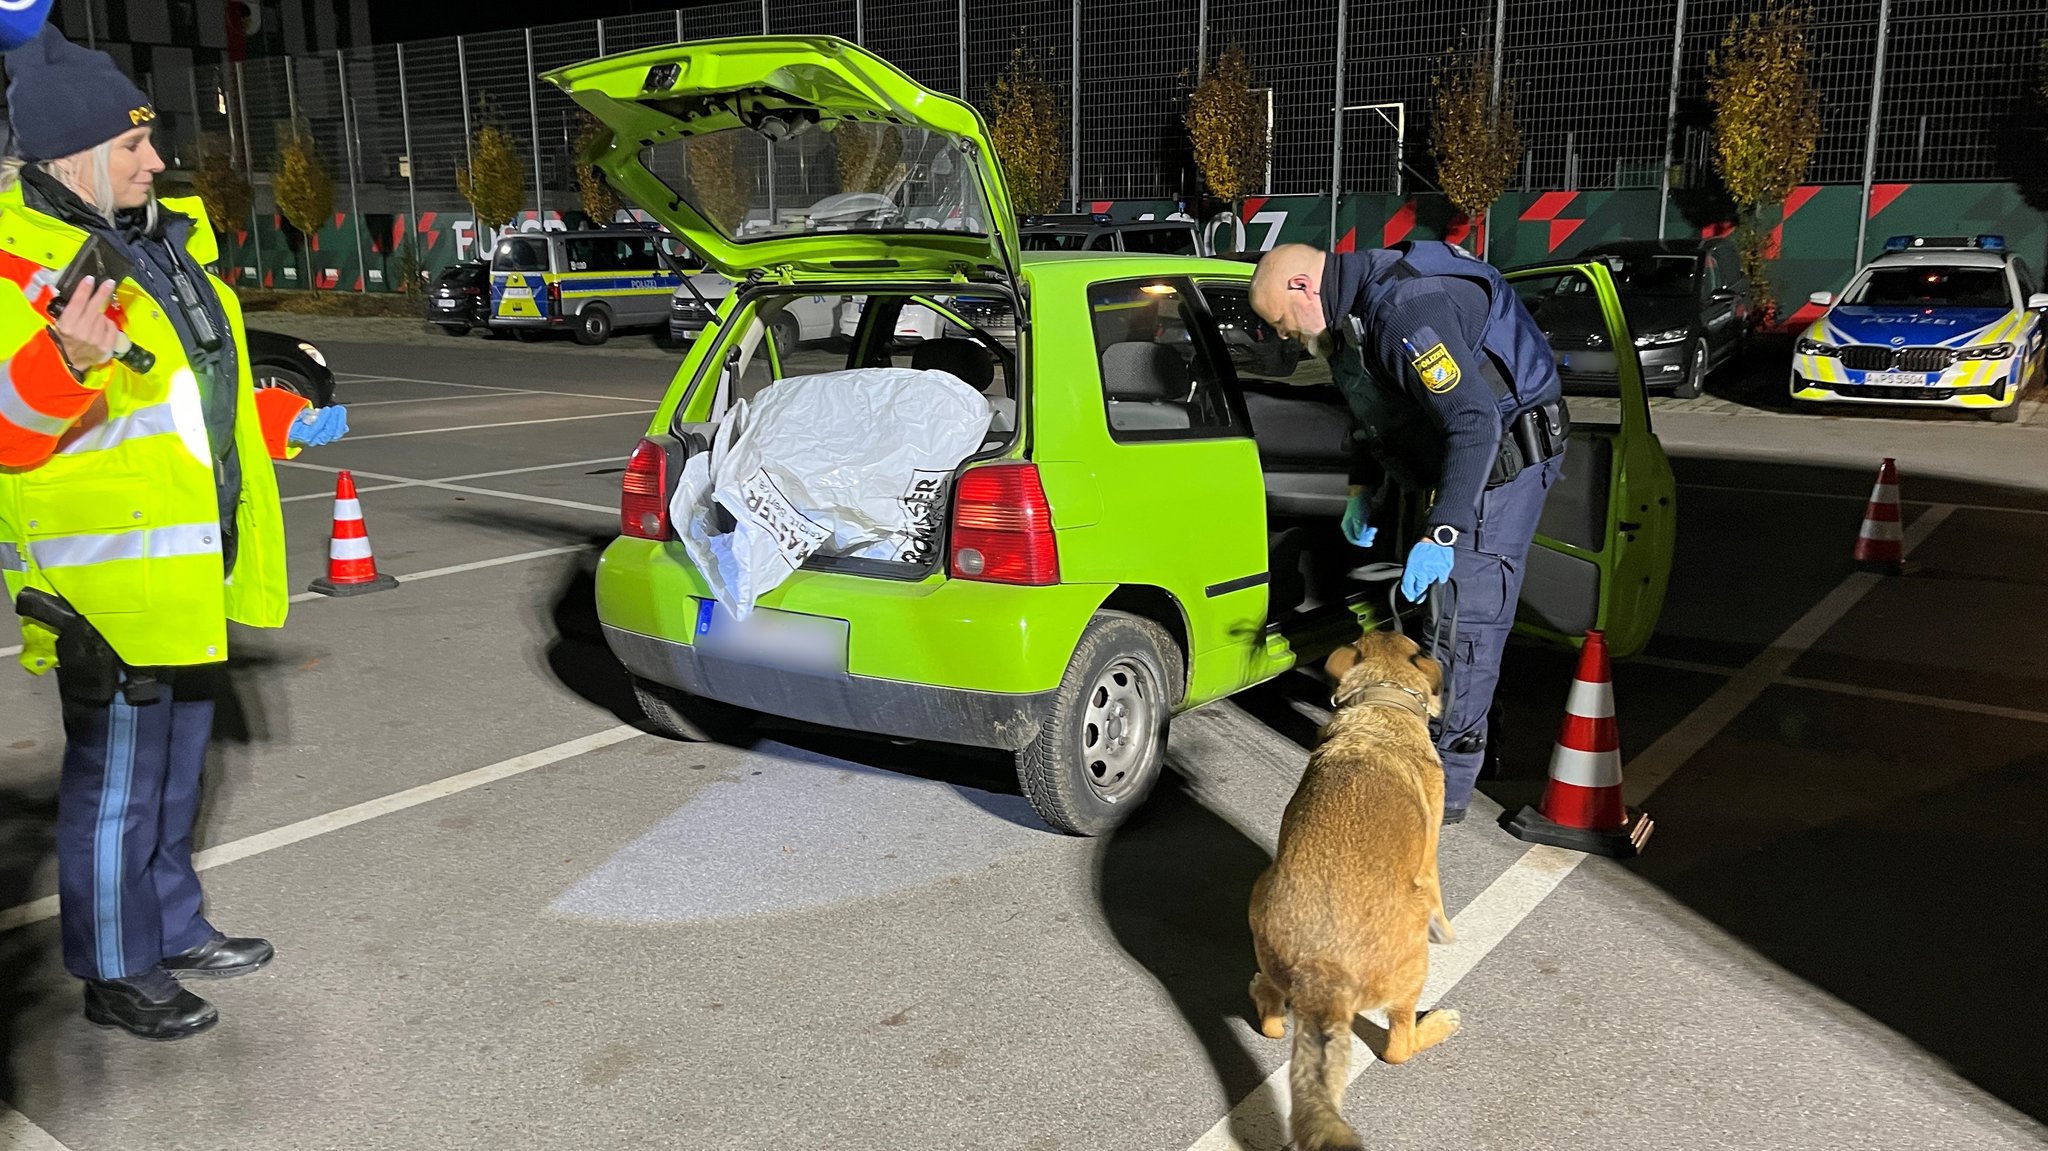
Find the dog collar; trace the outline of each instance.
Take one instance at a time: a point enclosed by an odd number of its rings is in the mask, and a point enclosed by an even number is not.
[[[1346,693],[1332,696],[1331,705],[1333,710],[1354,706],[1386,706],[1408,711],[1418,718],[1428,720],[1429,698],[1415,689],[1389,681],[1378,681],[1362,685]]]

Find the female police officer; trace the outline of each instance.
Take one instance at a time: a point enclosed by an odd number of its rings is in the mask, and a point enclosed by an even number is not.
[[[77,48],[48,26],[34,41],[6,55],[14,154],[0,172],[0,276],[20,289],[0,295],[0,571],[23,619],[23,666],[38,675],[55,669],[67,741],[60,782],[57,835],[62,946],[67,969],[84,979],[88,1019],[151,1039],[179,1039],[213,1025],[216,1009],[175,982],[173,974],[225,976],[256,970],[274,954],[266,940],[225,937],[203,917],[191,842],[213,709],[201,669],[226,659],[226,622],[278,627],[288,604],[279,499],[270,459],[345,432],[342,408],[311,412],[290,393],[253,391],[236,299],[200,267],[213,254],[210,228],[153,197],[153,177],[163,166],[149,140],[155,109],[104,53]],[[60,301],[55,290],[84,247],[102,244],[109,283],[84,279]]]

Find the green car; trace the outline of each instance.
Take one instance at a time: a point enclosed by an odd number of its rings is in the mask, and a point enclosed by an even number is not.
[[[1418,513],[1363,552],[1341,539],[1350,417],[1324,366],[1260,322],[1248,305],[1249,263],[1147,254],[1019,252],[1015,214],[981,116],[851,43],[831,38],[750,37],[689,43],[584,62],[546,76],[612,130],[585,159],[738,286],[685,359],[623,478],[622,535],[604,551],[595,589],[604,635],[631,675],[650,723],[678,739],[725,738],[762,713],[888,737],[999,749],[1014,754],[1022,791],[1051,826],[1082,836],[1110,831],[1144,800],[1162,771],[1171,717],[1313,663],[1386,616],[1391,585],[1357,578],[1361,565],[1394,560]],[[713,609],[712,587],[687,557],[668,509],[680,473],[734,403],[789,375],[882,365],[946,369],[984,393],[993,412],[983,447],[933,486],[931,546],[889,560],[812,555],[741,621]],[[1672,472],[1649,423],[1638,364],[1623,356],[1619,406],[1578,414],[1564,478],[1552,492],[1519,614],[1522,632],[1568,645],[1598,627],[1622,657],[1648,642],[1665,593],[1675,514]],[[860,311],[855,335],[835,353],[779,344],[783,309],[821,297]],[[1568,281],[1591,281],[1617,348],[1633,347],[1606,269],[1581,264],[1522,272],[1515,287],[1534,298]],[[943,322],[898,322],[923,308]]]

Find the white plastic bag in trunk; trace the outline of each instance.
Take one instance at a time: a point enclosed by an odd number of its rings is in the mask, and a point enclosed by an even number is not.
[[[780,584],[813,554],[925,563],[936,545],[938,515],[952,471],[984,444],[992,414],[988,399],[949,372],[871,367],[783,379],[734,406],[718,427],[710,453],[695,454],[686,462],[670,511],[686,550],[710,583],[717,598],[736,619],[749,615],[759,597]],[[728,534],[718,532],[716,507],[729,513],[738,526]]]

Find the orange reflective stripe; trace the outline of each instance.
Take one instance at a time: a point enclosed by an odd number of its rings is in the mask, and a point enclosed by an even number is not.
[[[288,439],[291,425],[311,404],[305,398],[287,389],[273,387],[255,390],[254,402],[266,447],[273,459],[289,459],[294,453]]]
[[[72,378],[53,339],[45,332],[37,332],[10,360],[0,361],[0,466],[21,467],[37,465],[54,452],[59,437],[87,412],[100,392]]]

